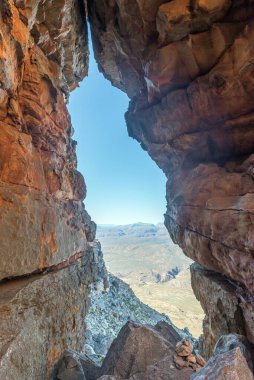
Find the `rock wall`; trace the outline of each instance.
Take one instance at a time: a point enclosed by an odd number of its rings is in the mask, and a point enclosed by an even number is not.
[[[174,242],[180,245],[187,255],[206,268],[221,274],[242,287],[249,309],[252,310],[254,255],[253,204],[254,155],[253,102],[254,86],[253,74],[254,50],[254,0],[171,0],[89,0],[87,6],[83,0],[2,0],[0,6],[0,245],[0,304],[1,324],[0,357],[1,376],[5,377],[9,365],[8,379],[17,378],[15,370],[20,369],[20,380],[30,377],[47,378],[55,362],[65,347],[80,349],[84,338],[82,321],[87,309],[86,302],[90,284],[103,279],[105,275],[100,249],[94,241],[95,227],[83,205],[86,189],[83,177],[76,170],[75,142],[71,140],[72,128],[66,106],[69,93],[88,72],[87,49],[86,8],[89,13],[95,53],[100,68],[112,84],[127,92],[131,100],[126,118],[130,136],[136,139],[168,177],[165,223]],[[204,305],[209,321],[213,319],[201,285],[196,283],[196,293]],[[209,284],[204,291],[215,289],[213,278],[205,276],[202,280]],[[35,328],[37,339],[31,339],[31,325]],[[13,323],[8,322],[13,315],[17,317]],[[32,350],[37,353],[33,358],[28,353]],[[37,354],[42,357],[39,364]]]
[[[115,85],[125,90],[132,99],[126,118],[130,135],[138,140],[168,176],[167,196],[168,208],[165,218],[166,225],[173,239],[182,247],[186,254],[206,267],[223,273],[247,286],[250,291],[254,293],[253,272],[253,226],[252,222],[253,162],[253,93],[254,89],[252,63],[254,55],[253,32],[253,19],[254,6],[252,1],[195,1],[193,6],[189,1],[156,1],[145,2],[139,1],[105,1],[90,1],[90,16],[96,55],[101,68]],[[115,67],[108,67],[112,60]],[[138,80],[130,77],[137,75]]]
[[[0,379],[44,379],[49,378],[52,367],[65,348],[81,349],[85,339],[85,327],[84,318],[87,312],[87,299],[90,285],[94,282],[103,281],[105,270],[99,244],[95,242],[95,226],[82,203],[87,192],[83,177],[76,169],[75,141],[71,140],[72,128],[66,105],[69,93],[88,72],[87,32],[85,4],[80,0],[35,1],[23,0],[2,0],[0,4],[0,208],[0,281]]]
[[[221,336],[233,333],[247,337],[248,341],[254,345],[254,312],[253,301],[243,287],[235,283],[230,281],[225,277],[217,273],[205,269],[197,264],[191,265],[192,281],[192,287],[197,298],[200,302],[206,314],[203,324],[204,333],[201,340],[201,349],[204,356],[208,358],[212,355],[216,343]]]
[[[251,298],[254,294],[253,272],[254,268],[253,180],[254,160],[254,103],[253,99],[254,89],[253,73],[254,51],[254,2],[241,0],[194,0],[151,1],[133,0],[88,0],[89,15],[96,58],[102,72],[113,84],[127,93],[131,99],[126,118],[129,135],[137,140],[167,176],[167,211],[165,215],[165,224],[174,242],[180,245],[186,255],[206,268],[224,275],[232,281],[241,285],[248,296],[249,306],[253,311]],[[214,289],[212,283],[206,289],[196,281],[196,288],[202,287],[200,292]],[[214,296],[213,306],[217,308]],[[209,313],[207,304],[204,309]]]

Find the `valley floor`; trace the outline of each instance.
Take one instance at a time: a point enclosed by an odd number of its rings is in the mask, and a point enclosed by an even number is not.
[[[136,295],[140,300],[154,309],[161,313],[165,313],[178,328],[182,329],[188,327],[192,335],[197,339],[202,333],[202,322],[204,317],[204,313],[192,290],[190,280],[190,273],[189,268],[179,273],[176,278],[168,282],[155,284],[153,283],[148,283],[144,285],[137,284],[130,282],[126,278],[125,280],[131,287]]]
[[[141,223],[124,226],[98,226],[97,236],[101,243],[105,261],[108,269],[113,275],[117,276],[127,283],[142,302],[161,313],[165,313],[176,326],[181,329],[188,327],[193,336],[198,338],[202,331],[202,321],[204,317],[204,313],[191,288],[190,273],[189,268],[192,261],[184,255],[180,248],[173,243],[170,238],[166,229],[162,223],[156,225]],[[176,268],[179,272],[176,276],[170,275]]]

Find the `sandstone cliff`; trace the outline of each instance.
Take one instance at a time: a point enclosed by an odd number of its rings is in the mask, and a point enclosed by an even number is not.
[[[69,93],[88,72],[86,18],[88,9],[95,53],[100,69],[113,84],[127,93],[131,99],[126,119],[130,136],[136,139],[168,177],[165,223],[174,242],[180,245],[186,254],[207,269],[223,275],[215,278],[194,267],[192,283],[207,314],[208,328],[203,344],[204,352],[212,352],[215,335],[236,332],[240,327],[253,344],[254,244],[253,215],[254,143],[253,120],[254,0],[171,0],[89,0],[87,6],[83,0],[2,0],[0,6],[0,227],[0,295],[1,334],[0,345],[0,378],[14,379],[41,378],[47,378],[62,350],[68,346],[79,350],[84,340],[82,319],[86,312],[86,299],[91,283],[105,279],[105,271],[99,246],[95,242],[95,226],[83,206],[86,190],[83,178],[76,170],[75,142],[71,140],[72,129],[66,105]],[[225,292],[233,293],[231,305],[241,314],[236,323],[224,324],[227,315],[216,321],[204,295],[209,291],[209,301],[219,311],[225,300]],[[214,291],[218,286],[221,291],[219,301]],[[16,314],[15,323],[10,321]]]
[[[1,209],[0,224],[0,323],[0,378],[4,380],[24,379],[49,379],[52,368],[64,349],[68,347],[81,350],[84,344],[85,328],[84,320],[88,307],[88,295],[91,284],[106,278],[100,246],[95,240],[95,226],[86,211],[83,202],[86,195],[86,188],[83,177],[76,169],[75,141],[71,140],[72,128],[66,105],[68,94],[87,73],[88,63],[86,16],[85,5],[81,1],[71,0],[49,1],[3,0],[0,4],[0,205]]]
[[[250,300],[254,293],[253,270],[254,266],[253,189],[254,140],[253,117],[254,101],[253,63],[254,55],[254,2],[241,0],[195,0],[150,1],[134,0],[96,0],[87,2],[96,58],[102,72],[113,84],[127,93],[131,99],[126,118],[129,135],[137,140],[167,176],[167,211],[165,215],[165,224],[174,242],[180,245],[186,255],[206,268],[224,275],[238,287],[242,289],[248,304],[250,324],[253,320],[253,304]],[[212,351],[214,342],[205,339],[206,349]],[[204,309],[209,313],[206,297],[202,297]],[[193,276],[194,288],[200,288],[200,283]],[[216,296],[210,298],[217,309]],[[235,332],[233,323],[228,330]],[[214,289],[211,283],[209,290]],[[247,336],[252,340],[251,333]]]

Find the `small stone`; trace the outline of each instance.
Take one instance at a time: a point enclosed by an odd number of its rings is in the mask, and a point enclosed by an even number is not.
[[[200,371],[202,367],[203,366],[201,366],[197,364],[196,363],[195,370],[194,368],[195,372],[196,372]]]
[[[184,358],[177,355],[175,355],[174,358],[174,362],[176,366],[176,368],[181,369],[189,366],[189,364]]]
[[[196,361],[199,366],[203,367],[206,363],[205,359],[200,355],[198,353],[196,356]]]
[[[176,345],[176,351],[179,356],[186,356],[186,357],[192,354],[193,349],[193,345],[185,339],[184,339]]]
[[[188,356],[187,356],[186,360],[191,363],[195,363],[194,364],[196,363],[196,359],[195,355],[191,354]]]

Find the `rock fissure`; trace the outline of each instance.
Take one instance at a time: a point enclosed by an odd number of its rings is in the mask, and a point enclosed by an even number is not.
[[[0,285],[3,283],[14,281],[19,281],[17,280],[36,276],[38,276],[45,275],[52,272],[56,272],[60,270],[64,269],[73,264],[74,262],[79,260],[85,255],[86,251],[81,251],[83,252],[78,252],[74,254],[66,260],[58,264],[52,266],[41,268],[33,272],[22,275],[21,276],[4,278],[0,281]]]
[[[185,225],[182,225],[178,224],[178,228],[179,227],[189,232],[194,233],[212,242],[218,243],[217,240],[214,239],[209,236],[207,236],[203,234],[197,230],[194,230]],[[222,242],[219,242],[222,246],[228,249],[237,250],[237,247],[229,246]],[[171,217],[167,214],[166,218],[170,218]],[[249,251],[249,253],[252,253],[252,251]],[[243,248],[248,248],[247,246]],[[199,208],[197,205],[196,208]],[[235,209],[232,210],[235,211]],[[172,218],[171,218],[172,220],[174,219]],[[241,252],[240,249],[239,252]],[[207,268],[210,269],[212,268]],[[221,211],[220,209],[219,211]],[[254,251],[253,252],[254,254]]]
[[[197,361],[204,362],[190,352],[181,359],[176,349],[154,329],[127,324],[110,351],[99,375],[127,377],[131,380],[141,378],[186,379],[193,375],[193,379],[213,379],[213,370],[219,380],[228,362],[233,369],[231,378],[239,379],[239,370],[249,380],[251,376],[247,366],[250,362],[245,347],[254,342],[253,308],[254,234],[253,204],[254,142],[253,118],[254,72],[254,2],[241,0],[152,0],[62,0],[52,1],[4,0],[0,5],[0,208],[0,316],[0,379],[50,379],[55,364],[67,347],[81,352],[86,330],[84,319],[88,311],[89,289],[93,286],[103,289],[107,282],[107,275],[99,243],[95,240],[96,228],[85,208],[86,185],[82,176],[77,170],[76,145],[72,138],[72,127],[66,104],[70,93],[88,73],[88,44],[87,17],[90,24],[95,56],[100,69],[113,85],[126,92],[131,101],[126,120],[129,135],[137,140],[167,176],[165,224],[173,240],[192,258],[204,267],[192,266],[192,286],[206,313],[201,349],[207,359],[212,356],[215,343],[221,336],[228,335],[204,368]],[[144,337],[148,338],[150,351],[144,351]],[[81,363],[77,358],[76,367],[83,371]],[[169,363],[174,363],[182,369],[168,367]],[[155,347],[159,347],[160,357],[156,356]],[[114,347],[119,347],[118,355],[114,354]],[[234,350],[228,349],[233,340]],[[24,360],[24,351],[30,352]],[[197,368],[201,374],[192,374]]]

